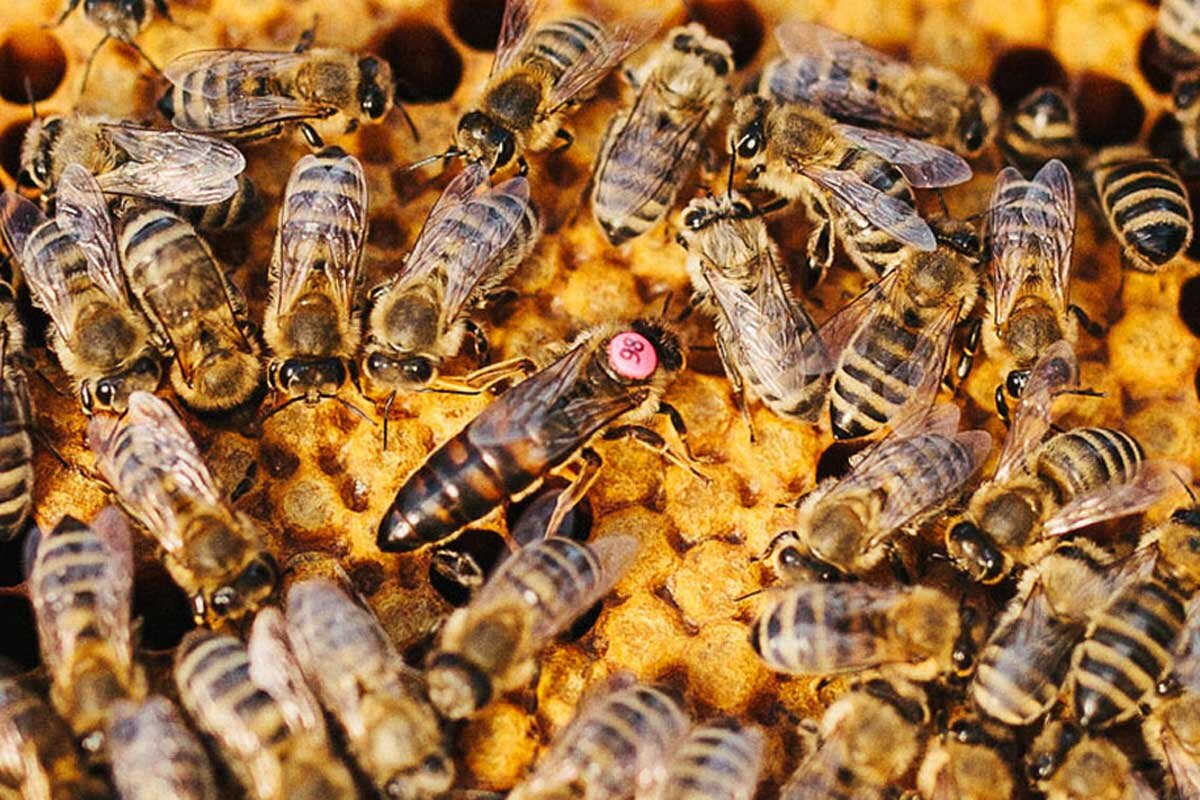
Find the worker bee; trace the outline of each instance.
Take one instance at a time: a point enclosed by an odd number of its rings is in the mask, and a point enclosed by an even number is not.
[[[482,363],[488,351],[486,336],[466,315],[502,283],[533,250],[540,232],[538,211],[530,199],[528,180],[518,176],[491,187],[486,167],[473,164],[453,179],[438,199],[401,271],[370,291],[372,303],[362,368],[371,382],[392,391],[430,387],[463,391],[475,388],[470,379],[463,383],[438,376],[443,362],[457,354],[469,333],[477,362]],[[500,376],[505,370],[498,365],[480,370],[477,376],[485,380]]]
[[[775,28],[775,36],[785,56],[766,65],[761,81],[762,91],[780,101],[803,103],[815,107],[839,120],[889,128],[969,156],[978,155],[994,136],[1000,114],[1000,103],[986,86],[969,84],[953,72],[932,66],[916,66],[898,61],[840,33],[809,22],[791,20]]]
[[[676,748],[668,763],[661,787],[653,797],[657,800],[751,800],[755,794],[762,765],[764,738],[761,730],[753,726],[746,727],[734,719],[726,718],[693,729]]]
[[[828,357],[811,318],[790,291],[784,265],[760,215],[739,192],[730,192],[722,196],[694,198],[684,211],[678,241],[688,252],[687,268],[693,287],[693,304],[706,310],[715,318],[718,353],[736,393],[742,395],[744,412],[749,420],[746,399],[751,390],[771,410],[782,417],[810,421],[818,415],[827,385],[823,375],[829,371]]]
[[[135,41],[136,36],[149,25],[153,17],[152,10],[170,21],[171,15],[165,0],[152,0],[152,5],[143,0],[84,0],[84,14],[90,22],[104,31],[104,36],[94,47],[87,61],[81,83],[81,95],[86,88],[92,64],[97,53],[112,38],[130,47],[157,72],[158,68]],[[79,5],[80,0],[69,0],[66,6],[52,27],[59,27]]]
[[[1111,230],[1121,245],[1125,263],[1135,269],[1146,272],[1158,272],[1187,249],[1192,240],[1192,215],[1187,191],[1180,177],[1167,162],[1152,158],[1142,147],[1109,147],[1098,153],[1089,165],[1103,212]]]
[[[1195,170],[1195,162],[1200,159],[1200,68],[1175,74],[1172,92],[1172,111],[1181,128],[1181,143],[1188,158],[1181,166],[1190,171]]]
[[[138,127],[103,117],[73,114],[68,116],[54,115],[35,119],[25,133],[20,153],[21,179],[48,194],[54,194],[68,166],[77,162],[95,176],[101,190],[106,194],[134,196],[161,202],[197,205],[219,204],[239,194],[238,177],[245,169],[245,159],[237,148],[221,140],[206,136]]]
[[[689,721],[673,699],[657,689],[633,682],[622,675],[614,679],[603,690],[581,702],[573,720],[554,738],[547,753],[534,767],[530,774],[508,794],[509,800],[548,800],[570,797],[585,800],[626,797],[652,789],[664,763],[687,732]]]
[[[360,55],[333,48],[310,48],[316,31],[309,30],[293,52],[258,51],[231,49],[197,50],[177,56],[163,68],[163,74],[172,85],[156,106],[178,131],[213,134],[231,140],[248,141],[280,135],[288,125],[296,124],[313,149],[323,148],[323,140],[316,127],[332,128],[334,124],[325,120],[344,121],[344,133],[354,132],[360,124],[381,122],[394,105],[394,83],[390,64],[375,55]]]
[[[455,610],[443,625],[438,643],[429,658],[427,671],[430,699],[442,715],[455,720],[472,714],[504,692],[525,684],[533,677],[536,657],[545,644],[608,592],[630,565],[637,548],[636,538],[618,535],[605,537],[589,544],[554,535],[524,546],[508,558],[465,607]]]
[[[1156,800],[1159,796],[1149,785],[1144,777],[1134,770],[1128,758],[1116,745],[1106,740],[1090,736],[1070,723],[1056,720],[1047,724],[1031,745],[1025,757],[1028,771],[1035,784],[1048,800]]]
[[[871,435],[904,414],[918,413],[931,405],[941,385],[955,325],[975,308],[979,292],[978,263],[979,241],[971,225],[942,217],[934,222],[941,245],[933,252],[916,251],[828,320],[818,333],[835,366],[830,381],[829,402],[831,426],[836,439],[849,439]]]
[[[287,645],[283,617],[276,608],[265,608],[255,618],[247,645],[231,635],[196,629],[187,634],[177,648],[174,661],[174,678],[183,707],[200,730],[213,740],[224,761],[252,800],[351,800],[358,797],[351,774],[330,747],[322,713]]]
[[[24,327],[20,319],[11,285],[0,279],[0,540],[9,541],[22,533],[32,509],[34,480],[32,432],[33,421],[26,375],[21,364],[25,360]],[[0,227],[4,224],[3,197],[0,197]]]
[[[278,570],[256,526],[244,513],[231,509],[223,499],[197,447],[176,413],[166,402],[148,393],[136,392],[130,399],[128,410],[120,417],[94,417],[87,430],[88,443],[96,456],[96,468],[113,489],[122,505],[165,552],[165,565],[176,583],[192,598],[196,620],[211,623],[234,620],[254,611],[273,591]]]
[[[931,742],[917,773],[917,786],[922,800],[1012,800],[1017,784],[1012,765],[1012,738],[1000,726],[990,725],[984,720],[966,717],[954,721],[939,737]]]
[[[312,577],[292,584],[287,593],[287,635],[297,660],[321,701],[341,727],[350,751],[370,780],[387,798],[412,799],[440,797],[453,783],[454,765],[446,753],[437,718],[424,693],[423,678],[405,665],[373,613],[360,607],[331,580]]]
[[[64,170],[56,200],[58,215],[48,220],[36,206],[13,193],[5,193],[0,211],[0,231],[9,250],[21,264],[21,275],[29,287],[34,303],[47,313],[51,319],[50,346],[73,381],[83,409],[89,415],[98,410],[124,411],[131,392],[156,390],[161,380],[161,362],[149,324],[133,306],[115,250],[113,227],[104,198],[90,172],[75,163]]]
[[[1066,93],[1055,87],[1048,86],[1036,89],[1022,99],[1013,113],[1004,122],[998,142],[1008,162],[1022,170],[1032,170],[1053,159],[1057,159],[1067,164],[1073,164],[1079,155],[1080,147],[1075,109]]]
[[[844,695],[826,710],[820,722],[817,749],[804,759],[780,791],[780,800],[805,800],[809,798],[829,798],[833,800],[882,800],[893,786],[911,769],[923,746],[929,715],[924,692],[916,685],[897,680],[872,679]]]
[[[771,591],[769,601],[752,626],[751,645],[769,669],[790,674],[831,675],[876,670],[917,680],[926,680],[953,672],[960,655],[954,651],[960,640],[960,605],[940,591],[926,586],[884,587],[857,582],[814,583],[806,582]]]
[[[68,727],[39,696],[23,685],[16,675],[6,674],[0,678],[0,794],[10,798],[14,789],[17,797],[27,800],[100,800],[109,796],[103,787],[87,774]],[[5,663],[6,671],[15,667]]]
[[[1194,662],[1185,670],[1176,671],[1186,688],[1172,696],[1160,701],[1147,717],[1142,727],[1144,738],[1151,755],[1163,767],[1169,785],[1174,787],[1176,794],[1171,796],[1186,799],[1200,797],[1200,695],[1196,691],[1196,675]]]
[[[974,492],[962,517],[947,528],[946,550],[957,566],[974,580],[990,584],[999,582],[1017,565],[1030,563],[1049,548],[1048,539],[1108,519],[1139,513],[1158,501],[1175,483],[1174,473],[1183,474],[1187,468],[1158,460],[1147,460],[1140,444],[1125,432],[1107,428],[1079,428],[1042,439],[1049,430],[1052,398],[1078,383],[1078,366],[1069,344],[1061,340],[1046,350],[1031,372],[993,477]]]
[[[177,800],[216,800],[219,796],[212,768],[202,745],[186,724],[173,703],[164,697],[155,695],[139,703],[124,700],[116,702],[110,713],[107,740],[112,763],[112,775],[120,800],[161,800],[168,797]]]
[[[603,463],[599,455],[586,445],[604,427],[604,439],[629,437],[661,453],[666,460],[696,472],[689,454],[678,454],[657,433],[639,424],[657,411],[666,414],[682,437],[683,418],[661,399],[664,391],[684,366],[684,352],[678,336],[657,319],[639,319],[627,324],[602,324],[584,331],[564,354],[499,397],[457,435],[439,447],[402,485],[378,528],[377,543],[385,551],[406,552],[442,540],[540,482],[547,473],[579,454],[584,466],[570,488],[560,496],[548,530],[552,535],[565,513],[585,495]]]
[[[835,236],[831,225],[835,225],[853,261],[866,273],[874,277],[887,265],[894,264],[897,252],[906,246],[919,251],[934,251],[938,244],[931,227],[918,215],[913,189],[950,186],[970,179],[971,169],[961,157],[934,145],[879,131],[838,123],[814,107],[793,103],[778,103],[762,96],[745,95],[734,104],[729,143],[730,152],[749,168],[748,179],[785,199],[803,199],[818,225],[809,238],[809,258],[822,271],[833,258]]]
[[[620,110],[607,127],[593,170],[592,210],[595,218],[612,245],[619,245],[646,232],[667,214],[679,189],[695,165],[708,132],[724,112],[730,91],[728,77],[732,70],[732,51],[727,43],[709,35],[699,23],[673,29],[637,77],[638,95],[631,108]]]
[[[1154,699],[1157,689],[1174,667],[1173,651],[1184,628],[1187,603],[1200,589],[1200,558],[1194,548],[1200,541],[1200,506],[1179,509],[1147,535],[1140,548],[1151,562],[1143,575],[1125,584],[1095,609],[1082,642],[1075,648],[1072,658],[1071,682],[1075,719],[1088,730],[1102,729],[1136,717],[1142,705]]]
[[[143,700],[147,690],[146,676],[134,659],[131,618],[133,568],[132,543],[124,514],[114,507],[105,508],[90,526],[66,515],[47,536],[40,538],[29,577],[29,594],[35,614],[42,657],[51,677],[50,700],[89,753],[99,753],[104,743],[104,730],[114,705],[119,699]]]
[[[311,403],[335,395],[352,376],[352,359],[357,350],[360,329],[355,300],[360,281],[359,273],[368,224],[368,203],[366,177],[358,160],[333,146],[316,155],[305,155],[293,168],[283,200],[269,276],[271,290],[265,313],[263,336],[273,355],[267,366],[267,381],[272,390]]]
[[[264,200],[256,184],[243,172],[237,177],[238,187],[235,193],[225,201],[218,203],[201,205],[187,204],[170,204],[172,209],[199,231],[208,233],[243,229],[259,219],[265,211],[266,207]]]
[[[991,448],[991,436],[983,430],[957,431],[959,409],[944,403],[926,413],[902,419],[890,435],[862,454],[844,477],[826,479],[803,499],[796,513],[796,528],[776,536],[768,553],[777,575],[790,579],[866,573],[889,552],[891,534],[934,513],[951,500],[985,460]]]
[[[201,412],[224,411],[247,403],[261,386],[262,372],[255,345],[246,334],[245,308],[240,295],[196,231],[181,218],[165,208],[139,203],[127,207],[118,222],[117,239],[121,259],[130,288],[161,338],[169,343],[174,358],[170,372],[172,387],[187,405]]]
[[[1176,66],[1193,66],[1200,63],[1200,8],[1194,0],[1164,0],[1159,7],[1156,24],[1156,35],[1160,49]]]

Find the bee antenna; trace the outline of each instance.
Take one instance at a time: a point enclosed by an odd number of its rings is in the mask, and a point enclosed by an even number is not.
[[[330,395],[331,398],[360,417],[373,425],[378,426],[378,423],[369,416],[361,409],[347,400],[337,395]]]
[[[397,103],[396,106],[403,117],[410,130],[414,142],[420,142],[420,134],[413,120],[405,108],[403,104]]]
[[[732,602],[739,603],[751,598],[764,592],[765,588],[759,588],[733,598]]]
[[[943,193],[940,188],[936,190],[936,195],[938,199],[941,210],[944,216],[949,217],[950,213]]]
[[[665,320],[673,297],[673,291],[667,291],[664,298],[662,309],[660,314],[661,318]]]
[[[730,164],[727,182],[727,196],[731,197],[733,191],[734,179],[736,164],[736,148],[734,148],[730,158]]]
[[[383,433],[382,448],[385,452],[387,448],[388,424],[390,415],[390,411],[396,397],[397,391],[393,390],[388,397],[383,410]]]
[[[272,409],[257,422],[260,426],[264,424],[271,418],[283,410],[297,402],[305,399],[305,395],[297,395]]]
[[[32,83],[28,74],[23,75],[23,83],[27,99],[31,108],[33,119],[37,121],[40,117],[32,88]]]
[[[1196,495],[1190,486],[1178,472],[1172,470],[1172,474],[1179,482],[1189,497],[1193,505],[1197,504],[1197,497]],[[7,331],[5,334],[5,342],[7,342]],[[2,366],[0,366],[0,370],[2,370]]]
[[[398,174],[405,174],[417,170],[437,161],[447,159],[458,157],[464,155],[462,151],[455,147],[451,146],[441,153],[434,154],[410,164],[400,170]]]

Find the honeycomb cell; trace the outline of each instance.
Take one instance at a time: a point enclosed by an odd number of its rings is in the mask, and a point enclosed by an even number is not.
[[[451,0],[448,4],[448,16],[453,31],[462,42],[473,49],[484,51],[490,51],[495,49],[501,26],[506,0]]]
[[[1143,36],[1138,51],[1138,64],[1139,70],[1151,88],[1159,94],[1165,94],[1171,91],[1173,83],[1173,74],[1167,67],[1158,44],[1158,39],[1153,29],[1148,29]]]
[[[38,27],[23,24],[10,27],[0,45],[0,97],[12,103],[22,104],[41,101],[51,97],[61,84],[67,68],[66,55],[56,36]]]
[[[32,607],[27,597],[7,589],[0,597],[0,659],[7,659],[24,669],[31,669],[39,663],[38,644]]]
[[[477,567],[483,577],[489,576],[507,553],[508,547],[503,537],[493,531],[485,529],[469,529],[445,545],[437,548],[430,560],[428,579],[433,590],[449,604],[456,607],[465,605],[470,599],[472,587],[450,578],[445,570],[435,566],[435,561],[444,564],[451,564],[457,561]]]
[[[1023,98],[1035,89],[1044,86],[1054,86],[1062,88],[1067,87],[1067,74],[1061,63],[1050,51],[1041,48],[1027,47],[1015,47],[1007,50],[995,61],[988,82],[1005,108],[1012,108]]]
[[[1190,332],[1200,338],[1200,276],[1195,276],[1184,282],[1181,288],[1178,305],[1178,312]]]
[[[20,162],[20,151],[24,135],[30,124],[28,120],[13,122],[0,133],[0,165],[8,176],[14,181],[18,180],[21,167]]]
[[[411,103],[428,103],[444,101],[451,97],[461,82],[463,70],[462,58],[440,29],[426,22],[408,21],[394,27],[378,41],[373,50],[390,64],[396,81],[397,95],[401,101]]]
[[[156,562],[147,562],[136,574],[133,602],[133,618],[142,620],[141,647],[152,652],[168,651],[174,648],[186,633],[195,626],[190,604],[186,595],[171,579],[162,567]]]
[[[705,26],[709,33],[728,42],[733,52],[735,67],[740,69],[752,62],[764,43],[765,30],[762,18],[752,3],[745,0],[697,0],[687,4],[691,17]]]
[[[1075,84],[1073,94],[1077,111],[1079,138],[1084,144],[1094,147],[1130,142],[1136,138],[1146,117],[1145,106],[1127,83],[1105,75],[1090,71],[1084,73]]]

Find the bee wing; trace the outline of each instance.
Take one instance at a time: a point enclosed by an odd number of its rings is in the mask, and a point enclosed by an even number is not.
[[[536,0],[508,0],[506,3],[489,78],[504,70],[520,50],[530,30],[529,24],[535,10],[541,4]]]
[[[808,166],[798,166],[797,171],[809,177],[829,192],[839,201],[860,214],[872,224],[902,242],[922,251],[931,252],[937,248],[936,238],[927,224],[909,204],[888,195],[863,181],[858,175],[851,171],[827,169]]]
[[[1049,536],[1058,536],[1079,528],[1109,519],[1140,513],[1156,503],[1175,487],[1179,486],[1179,479],[1188,484],[1191,478],[1190,470],[1183,465],[1161,460],[1151,460],[1144,463],[1132,480],[1116,486],[1105,485],[1075,498],[1058,510],[1044,525],[1044,535]]]
[[[398,277],[400,284],[410,284],[437,270],[446,258],[457,252],[463,240],[458,224],[464,205],[480,194],[480,190],[491,184],[487,168],[477,163],[471,163],[447,185],[430,211]]]
[[[124,274],[117,257],[116,238],[108,206],[98,181],[87,169],[77,163],[72,163],[65,168],[59,181],[56,194],[56,220],[62,229],[72,236],[85,255],[90,279],[111,298],[118,301],[125,301],[128,297]]]
[[[1183,741],[1170,726],[1163,726],[1159,742],[1164,755],[1165,765],[1173,780],[1179,798],[1193,798],[1200,797],[1200,760],[1195,752],[1192,743]],[[1138,800],[1152,800],[1158,796],[1152,793],[1145,795],[1137,795]]]
[[[38,206],[15,192],[4,192],[0,197],[0,233],[10,254],[17,260],[25,260],[25,246],[31,234],[39,227],[47,221],[47,217]]]
[[[271,122],[310,118],[322,114],[325,108],[295,98],[272,94],[246,94],[230,87],[269,86],[274,85],[276,76],[299,66],[309,57],[305,54],[227,49],[193,51],[180,55],[164,66],[163,75],[174,85],[213,102],[207,105],[203,126],[188,127],[192,122],[191,115],[174,115],[171,123],[180,129],[196,132],[231,132]],[[210,73],[221,76],[221,80],[206,80],[203,75]]]
[[[942,147],[885,131],[838,123],[837,130],[854,144],[870,151],[896,166],[914,188],[935,188],[953,186],[970,180],[973,174],[970,165],[960,156]]]
[[[892,270],[875,282],[826,320],[819,328],[818,335],[826,350],[832,366],[836,366],[846,348],[855,334],[872,318],[882,312],[887,297],[894,289],[898,274],[897,270]]]
[[[1010,619],[1010,624],[997,627],[989,641],[989,645],[1002,637],[1005,652],[1024,663],[1043,665],[1060,665],[1066,659],[1083,632],[1083,626],[1061,620],[1056,615],[1041,581],[1037,580],[1021,602],[1018,613]],[[1047,669],[1044,680],[1050,682],[1053,669]]]
[[[289,728],[293,733],[312,732],[325,736],[324,718],[319,704],[305,681],[300,667],[288,646],[286,627],[282,613],[275,606],[260,610],[255,617],[247,644],[251,680],[270,695],[279,706]]]
[[[188,727],[172,702],[162,695],[153,695],[141,703],[124,700],[117,701],[110,709],[108,742],[112,758],[114,778],[118,783],[138,785],[143,781],[166,792],[177,800],[212,800],[219,795],[209,760],[202,745]]]
[[[1067,304],[1069,273],[1072,257],[1076,216],[1076,204],[1074,182],[1068,168],[1059,159],[1053,159],[1042,167],[1035,175],[1034,182],[1045,188],[1054,199],[1048,221],[1052,224],[1054,258],[1051,271],[1052,285],[1061,307],[1065,308]]]
[[[778,25],[775,29],[775,36],[782,52],[789,57],[802,57],[822,55],[844,65],[848,62],[871,65],[875,70],[894,70],[907,71],[908,67],[901,64],[891,57],[854,38],[815,23],[793,19]],[[835,75],[827,79],[837,85],[839,80]]]
[[[1068,386],[1078,385],[1079,375],[1077,362],[1070,344],[1063,339],[1047,348],[1030,372],[1028,381],[1012,420],[1012,426],[1005,439],[1004,446],[993,480],[1002,483],[1014,470],[1023,467],[1033,449],[1041,442],[1051,425],[1051,405],[1054,397]]]
[[[125,152],[129,159],[113,170],[104,173],[97,178],[101,187],[106,193],[135,195],[168,202],[198,205],[221,203],[239,191],[237,177],[245,169],[245,159],[236,147],[218,138],[176,131],[161,131],[120,124],[101,126],[112,143]]]
[[[590,46],[568,67],[549,92],[544,115],[553,114],[578,96],[588,91],[597,84],[625,58],[644,44],[658,29],[659,21],[656,17],[624,22],[607,29],[602,29],[599,39]]]
[[[73,332],[74,303],[59,262],[56,258],[44,258],[32,251],[26,252],[26,246],[33,232],[48,220],[39,207],[15,193],[6,191],[0,198],[0,232],[11,255],[19,262],[23,279],[28,283],[34,302],[49,315],[60,336],[68,340]]]
[[[98,597],[99,620],[104,637],[112,644],[116,653],[132,655],[132,635],[130,621],[134,570],[132,538],[126,515],[116,506],[105,506],[89,526],[106,551],[109,568],[109,577]]]
[[[1192,597],[1185,606],[1186,610],[1185,622],[1173,649],[1173,673],[1189,690],[1200,691],[1200,595]]]
[[[367,229],[368,194],[366,177],[359,160],[348,154],[338,160],[337,169],[321,169],[320,177],[313,176],[324,160],[310,154],[300,159],[292,169],[278,223],[279,257],[272,262],[271,276],[278,311],[290,308],[300,296],[315,265],[322,265],[336,302],[348,319],[351,314]],[[353,188],[348,190],[342,187],[347,173],[353,181]]]

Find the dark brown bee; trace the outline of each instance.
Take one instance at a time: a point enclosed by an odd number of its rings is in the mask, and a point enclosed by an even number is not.
[[[586,444],[606,426],[605,439],[629,436],[659,451],[671,462],[691,467],[690,456],[677,454],[656,433],[637,424],[661,410],[682,433],[682,418],[662,400],[663,392],[684,367],[684,352],[677,336],[659,320],[639,319],[627,325],[603,324],[582,333],[564,355],[502,395],[454,437],[440,447],[404,483],[379,526],[376,543],[384,551],[407,552],[444,539],[539,482],[551,470],[579,454],[585,465],[570,489],[561,495],[547,532],[554,533],[563,514],[583,497],[603,462]]]
[[[1080,148],[1075,110],[1071,101],[1065,92],[1055,87],[1041,87],[1023,98],[1013,113],[1005,119],[998,143],[1008,162],[1022,170],[1032,170],[1053,159],[1058,159],[1069,165],[1077,160]]]
[[[1185,251],[1192,241],[1192,214],[1186,187],[1176,171],[1166,162],[1153,158],[1143,148],[1126,146],[1105,148],[1090,163],[1094,185],[1109,227],[1121,245],[1126,265],[1143,272],[1159,272]]]

